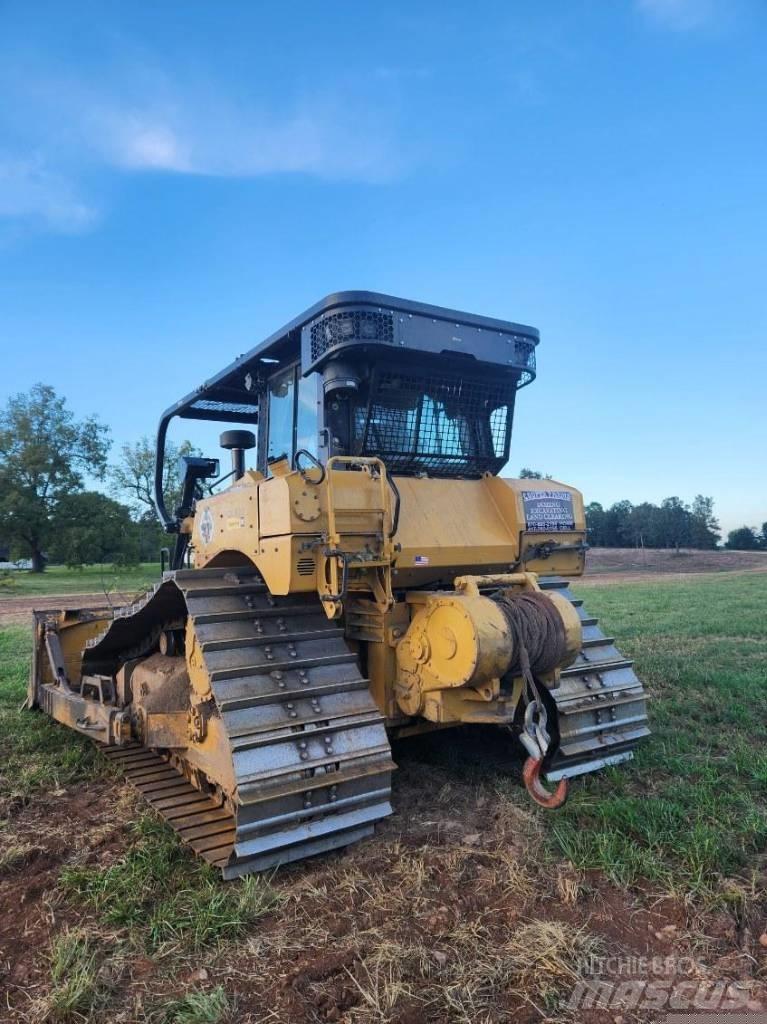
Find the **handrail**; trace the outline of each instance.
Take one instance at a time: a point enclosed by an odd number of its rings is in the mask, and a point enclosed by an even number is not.
[[[176,518],[168,513],[165,503],[163,491],[163,480],[165,460],[165,445],[168,427],[172,416],[165,413],[161,419],[158,426],[156,442],[154,483],[154,505],[165,531],[169,533],[177,533],[179,529],[179,524]]]

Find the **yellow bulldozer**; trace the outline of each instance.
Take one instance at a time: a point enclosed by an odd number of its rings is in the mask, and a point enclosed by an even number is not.
[[[509,479],[498,476],[508,461],[516,392],[534,380],[539,333],[532,327],[368,292],[341,292],[323,299],[167,410],[161,417],[157,439],[155,499],[159,517],[175,541],[168,569],[153,589],[127,608],[36,611],[34,655],[28,704],[94,740],[195,851],[231,878],[345,846],[372,833],[376,822],[390,813],[391,738],[472,724],[495,725],[517,735],[526,749],[523,782],[536,802],[555,808],[565,800],[568,778],[625,760],[648,730],[643,689],[631,666],[567,587],[584,569],[586,537],[582,495],[573,487],[548,479]],[[231,453],[231,471],[222,476],[217,458],[186,457],[179,507],[168,511],[163,486],[167,428],[176,417],[223,424],[220,445]]]

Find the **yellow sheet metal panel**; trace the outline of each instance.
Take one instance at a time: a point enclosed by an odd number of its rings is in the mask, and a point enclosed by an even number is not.
[[[260,485],[247,476],[241,482],[227,490],[198,502],[195,512],[192,530],[192,543],[195,554],[195,566],[202,567],[209,565],[221,552],[238,551],[254,562],[259,541],[258,518],[258,489]]]
[[[79,620],[77,611],[70,612],[60,611],[57,626],[67,677],[73,683],[78,683],[81,677],[82,653],[89,640],[97,636],[109,622],[109,617]],[[41,648],[38,660],[41,674],[40,682],[54,682],[48,661],[43,650],[43,635],[41,631],[37,641]]]
[[[270,537],[290,533],[292,525],[290,507],[290,487],[287,477],[273,477],[259,484],[258,491],[259,523],[259,531],[262,537]]]
[[[195,565],[199,568],[231,563],[236,554],[243,555],[258,567],[275,593],[312,590],[315,586],[313,561],[314,553],[305,547],[325,529],[324,488],[307,483],[297,472],[286,476],[258,479],[249,475],[229,490],[198,502],[193,523],[192,541],[195,554]]]
[[[498,510],[517,538],[518,555],[521,559],[525,570],[547,575],[575,576],[583,574],[585,553],[583,546],[586,535],[583,495],[575,488],[560,481],[487,477],[484,482]]]
[[[401,495],[399,527],[395,539],[402,547],[396,562],[396,586],[439,579],[447,573],[457,575],[463,569],[475,571],[480,567],[508,568],[517,558],[517,538],[500,512],[487,489],[488,478],[473,480],[451,480],[405,477],[397,477],[396,482]]]
[[[291,472],[283,476],[272,477],[263,481],[258,485],[259,529],[262,537],[267,537],[290,534],[313,533],[321,532],[325,527],[326,485],[314,483],[297,472]]]

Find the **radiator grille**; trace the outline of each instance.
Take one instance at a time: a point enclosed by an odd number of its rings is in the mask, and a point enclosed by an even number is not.
[[[373,342],[394,343],[394,328],[393,317],[391,313],[362,310],[352,310],[326,315],[310,327],[310,340],[311,362],[314,363],[328,351],[338,345],[353,342]]]

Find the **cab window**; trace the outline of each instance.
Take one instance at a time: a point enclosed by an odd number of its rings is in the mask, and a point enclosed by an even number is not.
[[[268,458],[272,459],[284,454],[291,460],[294,452],[294,411],[295,367],[275,377],[269,382],[268,441]]]
[[[316,457],[318,440],[318,388],[317,375],[313,374],[308,377],[300,377],[298,384],[298,394],[296,418],[296,450],[305,449]]]
[[[292,462],[296,449],[303,448],[316,455],[318,438],[317,375],[313,374],[306,378],[301,377],[299,367],[295,366],[276,375],[268,382],[268,434],[267,455],[270,460],[285,454]]]

